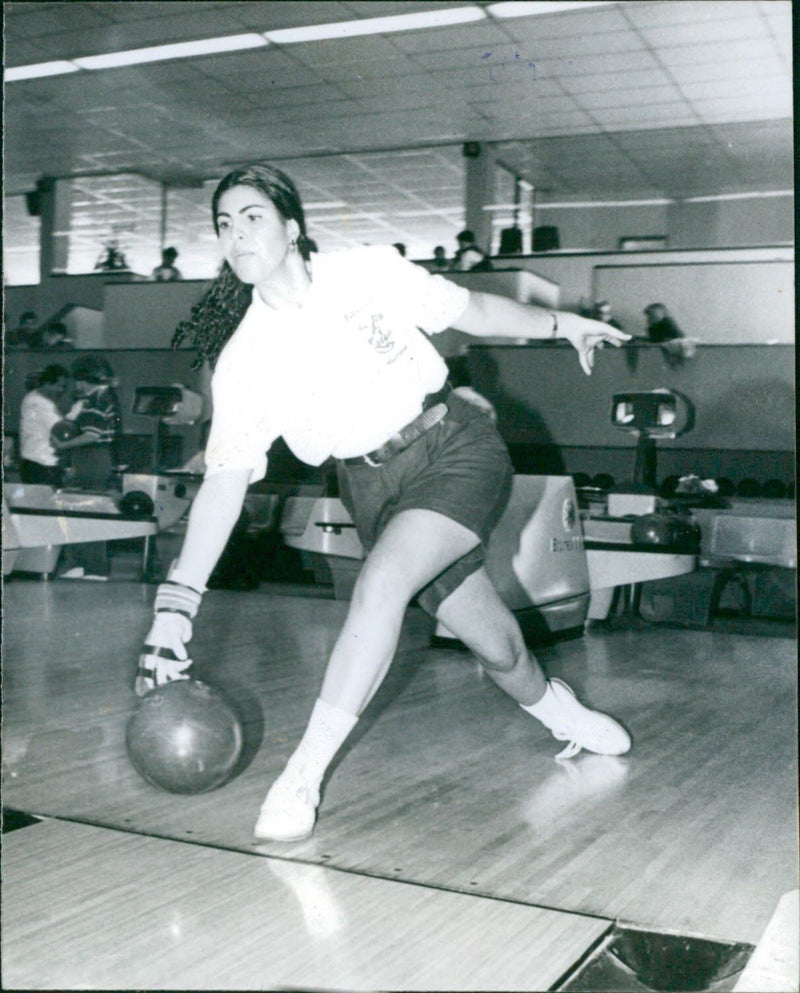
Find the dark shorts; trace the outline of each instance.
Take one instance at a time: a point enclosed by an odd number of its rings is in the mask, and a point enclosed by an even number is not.
[[[52,466],[46,466],[30,460],[20,459],[20,478],[23,484],[35,484],[48,485],[59,489],[63,484],[63,471],[60,465]]]
[[[430,615],[435,615],[440,604],[470,575],[482,566],[485,558],[485,544],[504,511],[510,494],[513,471],[508,451],[489,416],[472,404],[451,393],[447,401],[449,409],[448,415],[403,451],[382,466],[337,464],[341,500],[353,519],[361,542],[367,551],[371,549],[391,518],[407,509],[425,509],[435,511],[463,525],[477,536],[481,543],[465,556],[455,562],[418,593],[418,602]]]

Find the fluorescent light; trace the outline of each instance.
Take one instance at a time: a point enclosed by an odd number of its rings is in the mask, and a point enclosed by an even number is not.
[[[676,202],[673,198],[653,198],[651,199],[611,201],[584,201],[544,202],[536,204],[536,211],[552,209],[595,208],[618,207],[661,206],[672,204]]]
[[[505,0],[507,1],[490,4],[486,9],[492,16],[500,18],[512,18],[557,13],[568,10],[575,10],[593,7],[612,5],[606,0],[549,0],[549,2],[537,2],[537,0]]]
[[[778,190],[774,191],[759,191],[701,196],[683,198],[681,202],[688,203],[693,203],[734,200],[760,198],[768,198],[794,196],[794,190]]]
[[[6,69],[3,75],[5,82],[10,82],[59,75],[78,71],[78,67],[72,62],[64,60],[53,61],[19,66]]]
[[[77,58],[73,60],[76,65],[84,69],[99,70],[123,66],[242,50],[265,46],[267,42],[262,35],[254,33],[240,34],[116,52],[100,55]]]
[[[304,26],[265,32],[264,37],[273,43],[284,44],[366,35],[381,34],[399,31],[438,27],[480,20],[486,16],[483,10],[475,6],[467,6],[389,16]]]

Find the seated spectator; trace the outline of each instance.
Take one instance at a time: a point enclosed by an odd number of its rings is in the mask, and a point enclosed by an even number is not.
[[[152,276],[155,281],[174,281],[182,279],[182,275],[179,269],[174,266],[179,253],[174,247],[167,247],[162,252],[162,262],[152,271]]]
[[[659,344],[665,359],[670,366],[677,367],[683,365],[685,359],[694,357],[696,349],[696,340],[686,340],[683,332],[669,313],[665,305],[661,303],[654,303],[647,306],[644,311],[647,321],[647,335],[650,342]]]
[[[448,262],[444,246],[438,245],[433,248],[433,257],[436,268],[440,270],[448,268]]]
[[[471,244],[459,249],[453,261],[452,269],[456,271],[489,271],[493,269],[492,264],[488,256],[481,248],[474,244]]]
[[[457,234],[456,239],[458,251],[470,245],[475,244],[476,240],[474,232],[470,229],[465,229]]]
[[[393,246],[398,252],[402,257],[406,257],[406,247],[404,243],[399,243],[393,243]]]
[[[647,320],[647,333],[649,341],[653,343],[661,343],[683,337],[683,333],[677,324],[670,315],[665,305],[661,303],[651,303],[643,310]]]
[[[40,330],[40,336],[39,347],[46,350],[62,350],[74,348],[74,344],[70,338],[68,329],[64,323],[56,322],[51,324],[47,324]]]
[[[37,331],[39,322],[36,312],[30,310],[24,312],[20,317],[17,327],[6,335],[6,348],[35,348],[38,343]]]
[[[594,319],[610,325],[620,330],[623,330],[622,325],[613,318],[611,306],[608,300],[602,300],[595,303],[592,315]]]

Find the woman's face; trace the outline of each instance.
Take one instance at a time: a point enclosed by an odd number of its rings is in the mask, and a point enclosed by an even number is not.
[[[300,229],[296,221],[284,219],[270,200],[261,191],[250,186],[235,186],[220,197],[216,219],[219,241],[225,258],[238,278],[246,284],[258,285],[267,282],[277,274],[286,261],[291,241],[297,238]]]

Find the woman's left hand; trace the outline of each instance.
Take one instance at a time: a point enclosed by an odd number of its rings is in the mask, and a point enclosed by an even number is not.
[[[577,314],[560,311],[558,315],[558,336],[567,339],[577,351],[582,369],[587,375],[591,375],[594,362],[594,353],[596,348],[602,348],[605,343],[618,347],[630,340],[632,336],[606,323],[582,317]]]

